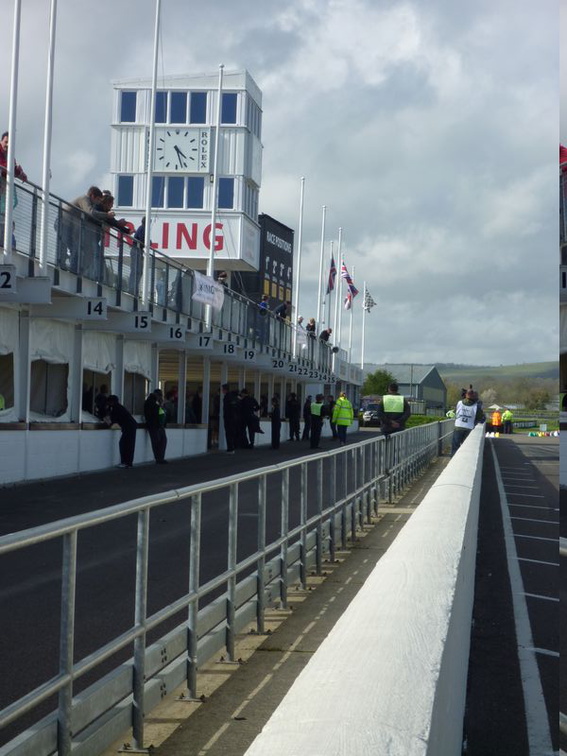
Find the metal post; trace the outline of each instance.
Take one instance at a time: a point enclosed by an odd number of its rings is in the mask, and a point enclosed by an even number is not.
[[[227,567],[230,574],[228,581],[227,616],[226,643],[227,654],[229,661],[235,661],[235,606],[236,584],[236,576],[235,572],[237,556],[237,531],[238,509],[238,483],[234,483],[230,485],[229,499],[229,521],[228,544]]]
[[[148,573],[150,509],[143,509],[138,514],[136,573],[135,604],[135,628],[145,628],[147,613],[147,595]],[[146,635],[145,631],[134,640],[133,698],[133,710],[132,714],[133,737],[135,749],[143,749],[144,725],[144,697]]]
[[[322,560],[323,542],[322,521],[323,499],[323,460],[322,458],[317,461],[317,509],[318,519],[316,529],[316,574],[321,576],[322,570]]]
[[[280,551],[280,597],[282,609],[287,609],[288,604],[287,600],[288,584],[288,543],[287,536],[289,528],[289,468],[286,468],[282,474],[281,520],[280,533],[281,537],[286,539],[282,543]]]
[[[189,562],[189,594],[198,594],[200,576],[201,515],[202,509],[202,493],[197,493],[191,499],[190,547]],[[199,604],[196,597],[189,606],[188,619],[188,641],[187,682],[190,697],[196,700],[197,696],[198,643],[198,618]]]
[[[63,536],[63,554],[61,600],[60,653],[59,671],[60,675],[69,675],[69,682],[59,691],[58,702],[57,751],[61,756],[70,756],[72,748],[72,723],[71,718],[73,691],[74,622],[75,616],[76,574],[77,546],[77,531]]]
[[[257,629],[258,633],[265,633],[265,628],[264,618],[265,612],[265,560],[266,538],[266,493],[267,475],[262,475],[258,482],[258,551],[259,555],[257,565]]]
[[[331,514],[330,525],[330,541],[329,546],[331,563],[334,563],[336,556],[336,511],[333,510]],[[336,489],[336,465],[337,455],[333,455],[331,461],[330,490],[330,500],[334,506],[337,500]]]
[[[308,479],[308,471],[307,464],[303,464],[301,468],[300,510],[301,542],[300,573],[300,580],[302,588],[306,589],[307,585],[307,533],[306,529],[307,515]]]

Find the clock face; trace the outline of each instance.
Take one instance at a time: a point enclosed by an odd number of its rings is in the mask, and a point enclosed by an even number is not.
[[[209,133],[207,129],[194,129],[183,127],[179,128],[167,128],[156,130],[155,137],[154,170],[162,172],[181,172],[196,173],[209,171]]]

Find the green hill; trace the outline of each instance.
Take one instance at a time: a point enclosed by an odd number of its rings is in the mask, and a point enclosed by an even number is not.
[[[524,363],[515,365],[487,366],[477,366],[454,364],[439,364],[435,365],[440,374],[445,381],[458,384],[463,386],[480,382],[484,383],[492,381],[512,380],[523,378],[528,380],[545,379],[559,381],[559,362]]]

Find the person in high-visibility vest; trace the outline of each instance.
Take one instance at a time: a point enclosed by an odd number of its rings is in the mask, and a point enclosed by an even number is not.
[[[492,430],[496,432],[502,432],[502,421],[501,414],[499,410],[495,410],[492,414],[491,420]]]
[[[346,445],[346,440],[347,428],[352,424],[354,414],[352,405],[346,396],[346,392],[341,392],[336,402],[335,402],[332,414],[331,422],[336,424],[340,445]]]
[[[504,434],[512,434],[512,426],[513,414],[510,409],[506,409],[502,414],[503,430]]]
[[[317,394],[314,402],[311,403],[311,422],[310,445],[310,449],[318,449],[322,448],[319,446],[322,428],[323,419],[326,414],[326,408],[324,404],[324,396],[321,394]]]
[[[399,387],[397,382],[392,382],[388,388],[388,393],[382,397],[378,404],[377,414],[380,420],[382,433],[387,436],[405,429],[405,423],[411,414],[411,410],[407,399],[399,394]]]

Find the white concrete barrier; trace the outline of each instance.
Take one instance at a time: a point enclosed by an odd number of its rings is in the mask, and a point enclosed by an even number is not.
[[[248,750],[245,756],[459,756],[461,752],[473,599],[484,429],[482,425],[475,429],[446,468],[292,687]]]

